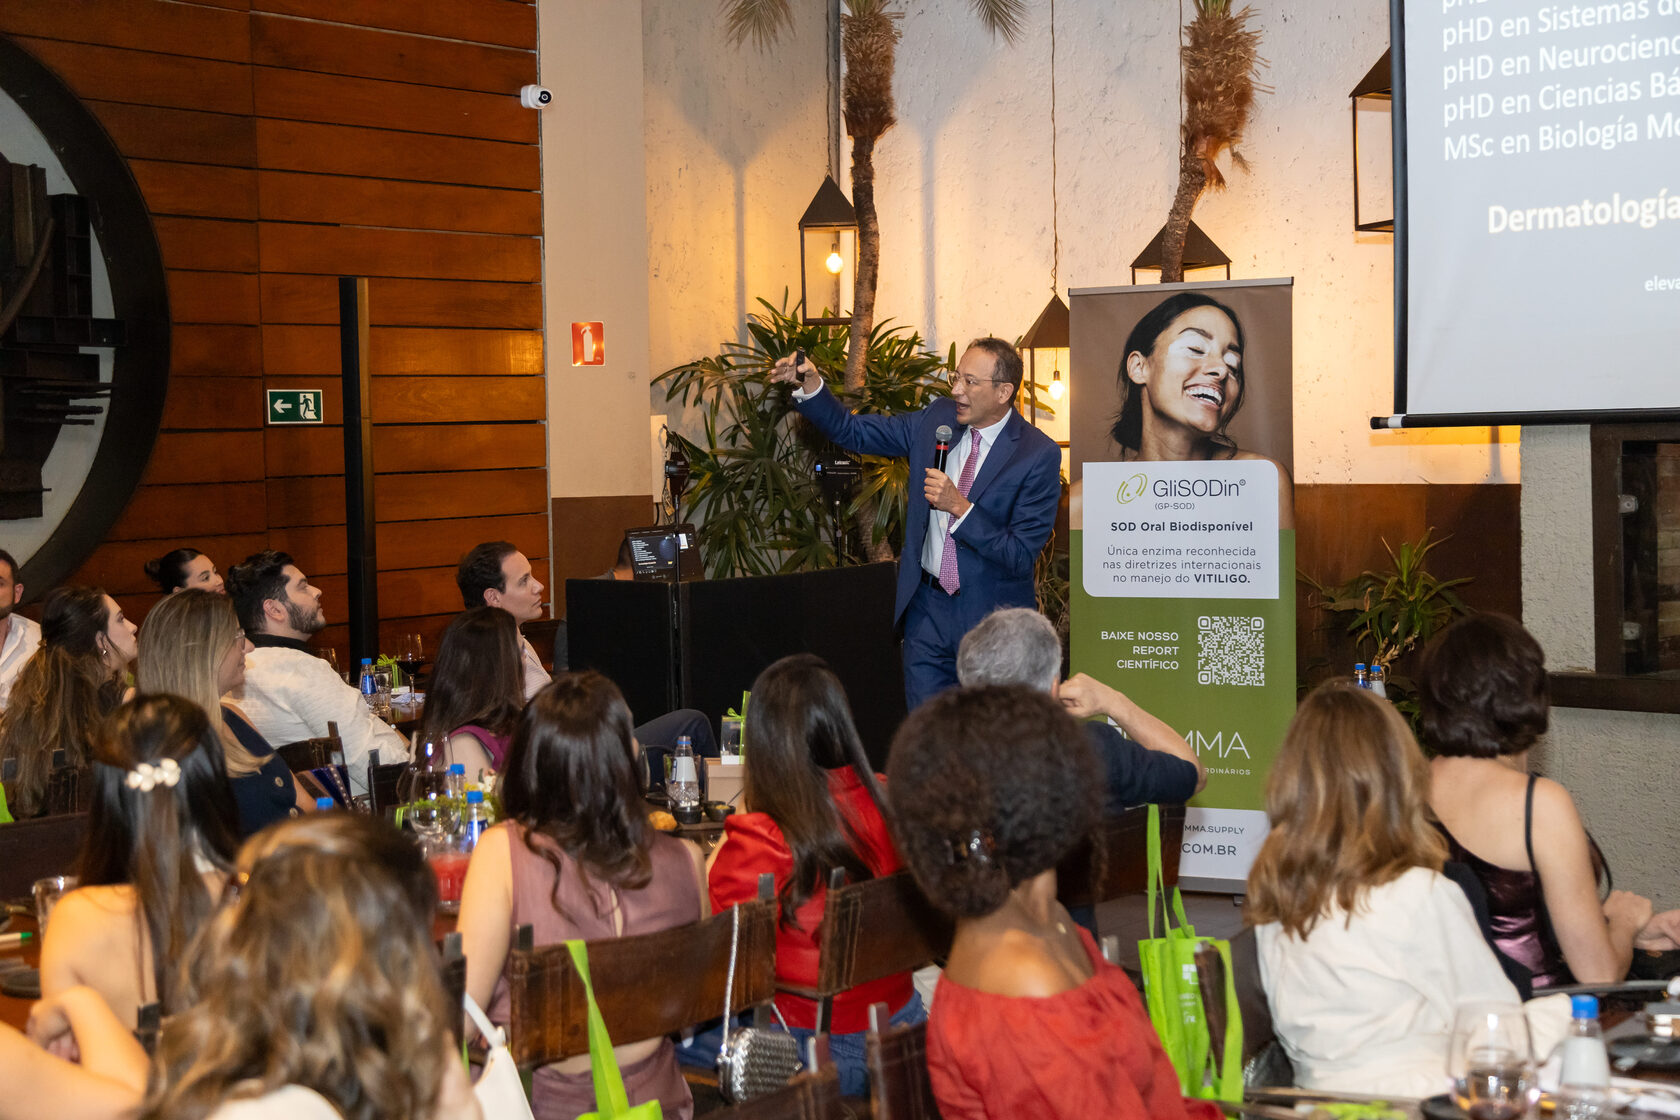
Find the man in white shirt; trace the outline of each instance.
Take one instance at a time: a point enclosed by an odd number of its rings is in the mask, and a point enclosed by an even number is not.
[[[40,627],[36,622],[14,612],[22,597],[25,586],[17,580],[17,565],[10,553],[0,548],[0,710],[6,706],[13,685],[23,665],[39,648],[41,637]]]
[[[227,572],[226,585],[247,636],[255,648],[246,657],[245,684],[231,695],[252,725],[275,747],[328,734],[328,723],[336,723],[353,789],[364,793],[370,754],[377,749],[386,764],[409,756],[404,738],[372,713],[357,689],[346,683],[332,666],[307,646],[307,639],[327,625],[320,604],[321,594],[284,552],[266,551],[253,555]]]

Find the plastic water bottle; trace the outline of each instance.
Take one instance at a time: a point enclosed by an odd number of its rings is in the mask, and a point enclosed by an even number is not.
[[[670,774],[666,789],[672,804],[673,812],[678,809],[694,809],[698,807],[700,791],[696,759],[693,752],[691,737],[679,735],[670,763]]]
[[[449,794],[450,798],[458,806],[464,808],[466,802],[465,779],[465,768],[463,763],[452,763],[447,767]]]
[[[373,667],[373,662],[371,657],[362,658],[359,682],[359,690],[365,703],[377,714],[379,705],[378,684]]]
[[[1594,995],[1574,995],[1571,1001],[1572,1017],[1568,1034],[1560,1044],[1561,1061],[1554,1116],[1560,1120],[1594,1120],[1610,1111],[1610,1069],[1598,1016],[1598,1001]]]
[[[1361,688],[1370,688],[1366,667],[1364,663],[1356,663],[1354,670],[1354,680],[1357,686]]]
[[[475,789],[466,792],[466,807],[462,816],[458,846],[459,851],[470,855],[483,832],[491,823],[483,791]]]
[[[1367,677],[1367,687],[1379,696],[1386,699],[1386,672],[1383,666],[1372,662]]]

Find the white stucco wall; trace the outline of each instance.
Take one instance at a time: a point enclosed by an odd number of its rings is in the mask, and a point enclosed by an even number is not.
[[[1680,716],[1578,709],[1554,709],[1550,731],[1536,751],[1536,769],[1568,787],[1615,873],[1616,886],[1650,896],[1660,909],[1680,907],[1680,868],[1673,855],[1680,850],[1680,815],[1674,808],[1679,789],[1675,752],[1680,746]],[[1555,671],[1590,670],[1594,661],[1590,513],[1590,444],[1586,427],[1530,427],[1523,430],[1522,554],[1524,622],[1546,650],[1549,667]]]

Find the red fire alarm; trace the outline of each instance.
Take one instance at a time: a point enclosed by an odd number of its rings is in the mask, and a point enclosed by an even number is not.
[[[604,365],[604,326],[602,322],[575,322],[571,323],[572,337],[572,366]]]

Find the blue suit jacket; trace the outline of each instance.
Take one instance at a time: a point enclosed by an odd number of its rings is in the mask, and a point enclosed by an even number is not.
[[[989,451],[966,496],[974,504],[955,534],[961,593],[989,606],[1035,606],[1034,564],[1053,528],[1060,497],[1060,450],[1055,442],[1011,410],[1004,428]],[[934,433],[940,425],[949,425],[955,434],[952,444],[967,437],[967,428],[956,423],[956,402],[943,397],[919,412],[897,415],[854,415],[825,387],[795,407],[828,438],[849,451],[908,459],[910,492],[904,547],[900,561],[894,619],[899,626],[920,579],[922,547],[928,530],[930,507],[921,492],[926,469],[933,466]]]

